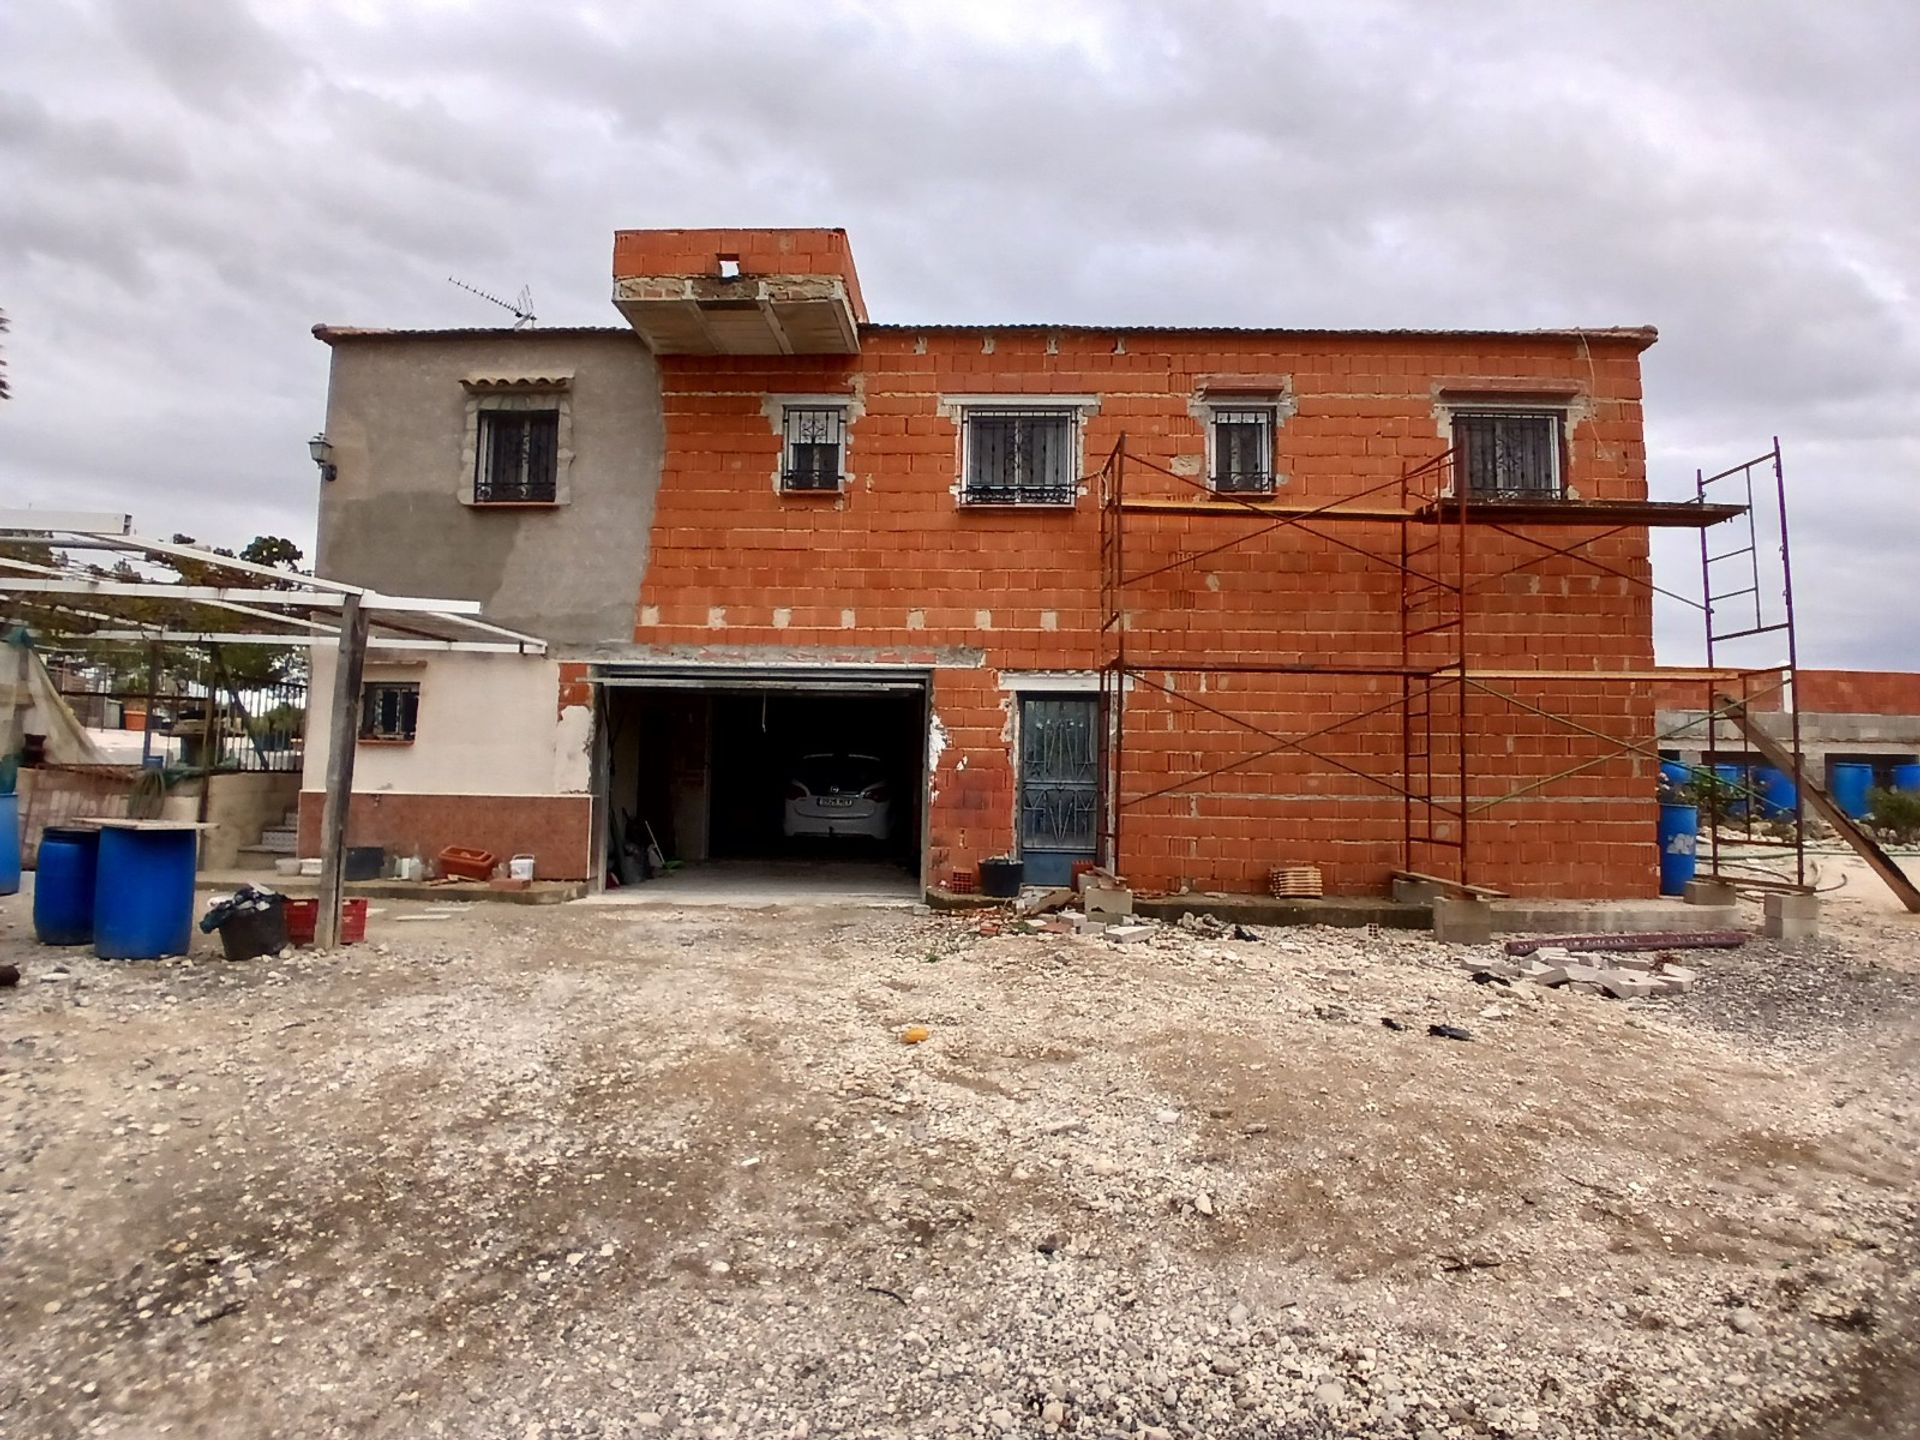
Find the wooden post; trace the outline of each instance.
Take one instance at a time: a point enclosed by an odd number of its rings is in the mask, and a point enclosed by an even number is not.
[[[343,900],[347,823],[357,745],[361,691],[368,636],[368,620],[357,595],[343,597],[329,731],[325,795],[321,831],[321,869],[315,937],[316,947],[327,950],[337,943]]]
[[[29,641],[23,632],[18,643],[0,648],[10,648],[13,653],[15,674],[13,682],[13,694],[6,721],[6,734],[0,742],[0,760],[10,756],[19,757],[24,753],[27,713],[31,704],[31,686],[34,662]]]

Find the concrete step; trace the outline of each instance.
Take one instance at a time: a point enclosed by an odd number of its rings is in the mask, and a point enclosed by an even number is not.
[[[245,848],[286,855],[296,854],[298,841],[296,832],[290,829],[270,829],[263,831],[256,844]]]

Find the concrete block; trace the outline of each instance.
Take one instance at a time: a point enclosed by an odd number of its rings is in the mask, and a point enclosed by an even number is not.
[[[1657,957],[1649,953],[1626,953],[1608,954],[1607,959],[1612,969],[1648,972],[1654,970],[1658,963]]]
[[[1395,877],[1392,882],[1391,896],[1396,902],[1429,905],[1449,894],[1451,888],[1432,882]]]
[[[1697,979],[1697,972],[1683,966],[1668,966],[1651,976],[1659,987],[1662,994],[1684,994],[1693,989]]]
[[[1769,894],[1764,897],[1763,932],[1766,938],[1788,941],[1804,941],[1818,938],[1819,898],[1813,895],[1787,894]]]
[[[1598,986],[1605,972],[1601,967],[1570,961],[1560,966],[1567,983],[1578,986]]]
[[[1089,885],[1084,888],[1082,897],[1085,910],[1089,916],[1103,918],[1111,923],[1122,920],[1134,914],[1133,893],[1129,888],[1103,885]]]
[[[1599,984],[1606,993],[1620,999],[1644,998],[1660,992],[1661,987],[1651,975],[1635,971],[1609,970],[1602,973]]]
[[[1487,960],[1475,957],[1463,957],[1460,962],[1461,968],[1470,974],[1489,973],[1508,980],[1521,978],[1524,973],[1524,968],[1515,962],[1504,960]]]
[[[1137,943],[1146,939],[1154,933],[1155,926],[1142,924],[1107,925],[1104,930],[1105,938],[1116,943],[1125,944]]]
[[[1541,964],[1537,963],[1524,969],[1522,978],[1535,984],[1551,987],[1566,983],[1568,976],[1564,966]]]
[[[1451,898],[1435,900],[1433,907],[1433,935],[1438,942],[1453,944],[1487,944],[1492,940],[1494,915],[1491,904],[1484,900]]]
[[[1697,878],[1688,882],[1682,894],[1685,904],[1730,907],[1738,902],[1732,885],[1724,880],[1705,878]]]
[[[1103,934],[1108,927],[1108,922],[1091,916],[1079,916],[1074,919],[1074,933],[1082,936],[1086,935]]]
[[[1568,984],[1561,988],[1578,993],[1597,995],[1603,993],[1601,985],[1596,982],[1580,980],[1569,980]]]

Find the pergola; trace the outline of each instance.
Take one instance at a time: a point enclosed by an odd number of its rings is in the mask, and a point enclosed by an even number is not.
[[[479,602],[391,595],[341,582],[274,569],[195,546],[135,535],[129,515],[0,508],[0,602],[15,611],[23,604],[88,624],[88,641],[197,646],[252,644],[332,649],[336,655],[328,737],[316,944],[335,944],[344,886],[345,847],[358,729],[355,719],[368,650],[545,655],[544,640],[483,621]],[[51,566],[17,557],[26,546],[50,546],[62,552],[100,552],[131,561],[186,561],[222,577],[222,584],[179,584],[98,574],[70,566]],[[167,602],[194,611],[194,623],[135,620],[99,607],[117,598]],[[210,616],[233,617],[230,628],[220,628]],[[19,736],[9,733],[7,750],[18,747]]]

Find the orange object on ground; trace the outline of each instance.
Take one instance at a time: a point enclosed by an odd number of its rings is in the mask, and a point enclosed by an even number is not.
[[[931,1033],[928,1027],[920,1025],[914,1025],[905,1028],[900,1037],[903,1044],[912,1045],[921,1043],[930,1038]]]
[[[482,881],[490,880],[498,858],[491,852],[481,850],[450,846],[439,852],[438,861],[443,875]]]

